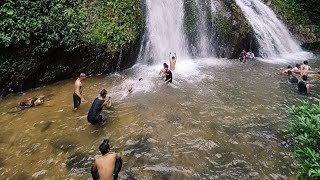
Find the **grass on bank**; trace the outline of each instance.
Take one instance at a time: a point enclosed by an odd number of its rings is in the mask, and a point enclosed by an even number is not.
[[[290,111],[294,118],[291,123],[288,131],[291,137],[294,141],[294,154],[297,161],[297,165],[298,175],[299,179],[320,179],[320,101],[318,104],[314,104],[307,102],[303,102],[303,104],[298,106],[293,106]]]

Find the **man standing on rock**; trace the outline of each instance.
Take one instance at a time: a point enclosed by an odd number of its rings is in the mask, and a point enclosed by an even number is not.
[[[75,90],[73,94],[74,108],[74,110],[77,110],[79,107],[82,101],[83,103],[84,99],[82,95],[82,89],[81,91],[82,86],[82,82],[80,82],[86,78],[86,74],[85,73],[81,73],[79,77],[75,82]]]

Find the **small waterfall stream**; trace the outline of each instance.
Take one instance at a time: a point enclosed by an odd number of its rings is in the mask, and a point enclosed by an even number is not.
[[[167,59],[169,52],[176,52],[179,57],[183,57],[188,56],[185,39],[185,36],[183,28],[183,21],[184,15],[183,4],[183,0],[146,0],[146,24],[145,41],[140,52],[139,58],[139,62],[143,63],[145,62],[160,63]]]
[[[267,57],[276,56],[282,54],[287,54],[302,51],[297,41],[291,36],[289,31],[287,27],[278,19],[276,15],[269,7],[259,0],[236,0],[236,2],[242,10],[253,29],[259,44],[259,49],[261,57]]]

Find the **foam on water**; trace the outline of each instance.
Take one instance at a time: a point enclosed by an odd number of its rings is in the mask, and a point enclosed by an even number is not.
[[[150,65],[142,64],[138,63],[131,68],[126,71],[128,71],[133,72],[133,75],[128,77],[125,74],[126,70],[123,74],[116,73],[110,76],[115,82],[110,92],[111,95],[120,98],[118,99],[123,99],[129,95],[133,95],[137,93],[142,93],[153,92],[157,91],[159,87],[163,86],[167,86],[164,82],[164,78],[161,78],[159,75],[160,70],[163,69],[163,63],[159,64]],[[169,87],[177,88],[185,82],[192,84],[192,83],[199,82],[210,77],[202,71],[202,68],[217,66],[227,66],[231,64],[224,59],[208,58],[202,58],[200,59],[182,59],[177,62],[176,69],[175,71],[172,71],[173,75],[173,82]],[[128,92],[128,87],[133,87],[134,91],[131,93]],[[143,78],[143,80],[139,82],[139,78]]]

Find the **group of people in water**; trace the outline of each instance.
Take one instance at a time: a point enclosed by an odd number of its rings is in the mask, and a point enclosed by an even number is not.
[[[247,52],[244,50],[240,53],[239,58],[240,62],[242,63],[246,63],[247,59],[252,60],[256,57],[255,56],[254,53],[250,50],[251,51]]]
[[[311,67],[308,65],[308,61],[304,61],[304,62],[302,65],[298,64],[297,63],[295,67],[290,66],[290,65],[285,69],[280,69],[280,73],[288,76],[288,82],[292,84],[297,84],[298,90],[299,93],[305,95],[311,94],[310,93],[312,84],[308,83],[308,76],[313,76],[315,73],[311,71]]]
[[[94,164],[91,169],[91,172],[93,179],[117,179],[117,178],[122,166],[121,154],[117,153],[110,153],[109,140],[105,139],[99,147],[100,153],[101,151],[102,156],[96,159]],[[103,123],[107,120],[101,113],[104,107],[110,108],[112,104],[112,100],[110,96],[107,96],[107,90],[103,88],[100,92],[99,96],[95,98],[88,112],[87,117],[88,122],[92,124],[97,124]],[[172,77],[172,71],[175,71],[177,57],[176,53],[171,53],[170,51],[169,56],[169,60],[170,68],[167,63],[163,64],[164,68],[160,71],[159,75],[163,78],[165,77],[165,83],[172,83],[173,78]],[[85,73],[81,73],[75,82],[75,89],[73,93],[74,110],[76,110],[80,107],[81,103],[85,101],[82,95],[82,81],[87,78]],[[127,85],[126,88],[130,94],[134,89],[133,85]],[[142,78],[139,78],[139,81],[142,81]]]

